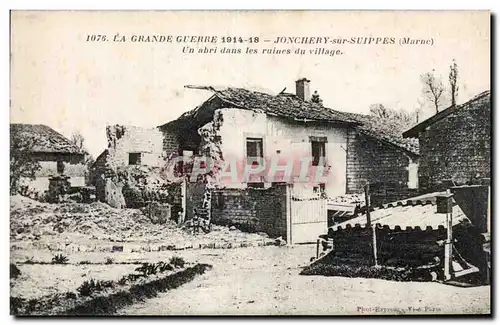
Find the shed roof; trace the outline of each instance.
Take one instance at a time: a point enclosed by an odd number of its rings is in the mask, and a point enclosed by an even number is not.
[[[48,126],[40,124],[10,124],[10,139],[20,138],[30,142],[30,146],[29,150],[32,152],[59,153],[82,154],[81,150],[68,139],[58,132]]]
[[[383,226],[388,226],[393,230],[397,225],[403,229],[407,227],[419,227],[422,229],[429,227],[436,229],[440,226],[446,227],[446,214],[437,213],[436,201],[436,197],[440,192],[428,194],[424,197],[416,197],[403,201],[399,201],[383,205],[376,208],[370,213],[372,224],[380,223]],[[360,224],[363,228],[366,224],[366,214],[357,217],[331,227],[335,231],[340,229],[344,229],[349,225],[354,228],[356,224]],[[466,220],[470,221],[456,202],[453,202],[452,219],[454,226]]]
[[[480,105],[486,102],[491,102],[490,91],[488,90],[477,95],[465,103],[464,104],[451,106],[439,112],[433,116],[425,120],[408,130],[403,133],[403,138],[418,138],[420,132],[424,131],[427,127],[439,121],[453,113],[459,110],[475,105]]]

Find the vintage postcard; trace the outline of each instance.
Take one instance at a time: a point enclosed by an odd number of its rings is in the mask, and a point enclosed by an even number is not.
[[[11,11],[10,48],[10,311],[12,315],[130,315],[328,315],[335,316],[491,314],[490,180],[491,172],[490,11]]]

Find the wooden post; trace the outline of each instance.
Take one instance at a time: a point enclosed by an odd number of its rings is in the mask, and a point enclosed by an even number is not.
[[[450,280],[452,275],[452,259],[453,239],[452,228],[453,224],[452,211],[452,202],[453,196],[450,192],[448,189],[445,197],[446,203],[445,208],[446,206],[446,219],[447,237],[445,242],[444,263],[444,276],[445,280]]]
[[[366,209],[367,227],[370,227],[371,225],[370,206],[371,208],[370,201],[370,185],[369,183],[365,185],[365,201]]]
[[[291,213],[292,205],[291,201],[292,189],[293,184],[287,184],[286,187],[286,201],[285,199],[286,205],[286,226],[287,224],[286,231],[287,231],[286,236],[286,245],[288,246],[292,245],[292,211]]]
[[[365,185],[365,192],[366,212],[366,216],[367,220],[366,224],[366,228],[371,228],[372,230],[372,247],[374,263],[375,266],[378,266],[377,248],[376,243],[376,231],[375,226],[372,226],[370,211],[371,207],[370,196],[370,185],[369,183]]]
[[[377,246],[376,229],[376,225],[373,225],[372,228],[372,241],[374,260],[374,265],[377,266],[378,266],[378,261]]]
[[[184,178],[181,184],[181,201],[182,209],[178,219],[178,224],[182,224],[185,222],[187,207],[187,196],[186,198],[187,192],[187,183],[186,178]]]
[[[320,258],[319,257],[319,251],[320,243],[320,239],[317,239],[316,252],[316,259]]]

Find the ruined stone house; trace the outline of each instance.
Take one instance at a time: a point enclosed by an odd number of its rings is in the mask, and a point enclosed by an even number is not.
[[[213,92],[212,96],[198,107],[184,114],[176,120],[159,127],[169,134],[170,140],[174,134],[178,147],[168,148],[172,151],[191,154],[206,154],[207,142],[216,142],[216,148],[208,148],[212,151],[217,150],[222,159],[229,157],[234,158],[238,161],[246,161],[248,156],[293,158],[311,154],[313,168],[320,157],[328,161],[329,177],[324,183],[312,184],[308,188],[300,187],[301,196],[311,196],[317,191],[324,191],[327,196],[333,197],[345,194],[362,192],[366,183],[387,182],[396,184],[400,189],[417,188],[416,167],[418,163],[418,142],[402,138],[401,131],[371,116],[343,112],[327,108],[311,101],[309,80],[301,79],[296,82],[296,94],[282,93],[275,95],[238,88],[230,88],[219,90],[209,87],[200,87]],[[225,188],[269,187],[272,185],[265,178],[224,184]]]
[[[13,141],[21,141],[28,144],[25,150],[28,150],[31,157],[38,162],[41,168],[35,174],[35,180],[26,179],[22,182],[31,190],[41,194],[49,189],[49,181],[51,177],[63,175],[69,177],[69,181],[72,187],[80,187],[85,186],[85,176],[87,169],[84,163],[84,153],[68,139],[58,132],[46,125],[22,124],[10,124],[10,130],[11,146]]]
[[[154,192],[168,181],[162,178],[159,171],[169,156],[164,149],[164,139],[169,138],[158,128],[146,128],[134,126],[118,125],[110,125],[106,127],[107,147],[96,159],[90,168],[90,175],[91,183],[96,186],[96,195],[99,200],[106,202],[115,207],[132,207],[143,206],[150,198],[144,197],[149,193]],[[139,191],[134,194],[135,198],[124,196],[124,187],[130,191]]]
[[[418,169],[418,174],[420,190],[426,192],[440,189],[445,183],[452,181],[457,185],[477,182],[480,178],[491,178],[491,100],[490,91],[485,91],[463,104],[449,107],[403,133],[404,138],[418,138],[420,147],[420,163]]]
[[[331,109],[311,101],[310,80],[302,79],[296,82],[296,94],[280,93],[276,95],[239,88],[215,89],[211,87],[197,87],[212,92],[211,97],[194,109],[183,114],[177,119],[152,129],[116,126],[108,127],[108,148],[96,161],[94,166],[100,175],[117,166],[145,165],[154,166],[165,164],[173,156],[207,156],[220,161],[234,160],[243,165],[254,164],[249,158],[277,159],[278,161],[297,160],[305,156],[311,157],[311,172],[323,167],[328,170],[327,177],[320,180],[312,177],[304,184],[281,182],[261,176],[248,179],[242,178],[217,183],[212,200],[212,221],[221,224],[234,224],[243,229],[266,232],[274,236],[281,236],[290,242],[309,242],[326,229],[327,218],[326,205],[319,206],[318,198],[342,196],[347,193],[362,193],[365,183],[392,183],[402,195],[406,195],[406,191],[417,187],[418,144],[414,141],[402,138],[401,131],[370,116],[343,112]],[[182,208],[185,217],[190,218],[195,207],[200,205],[204,194],[204,184],[188,182],[184,185]]]

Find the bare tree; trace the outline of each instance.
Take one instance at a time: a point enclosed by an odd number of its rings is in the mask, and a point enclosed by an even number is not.
[[[10,143],[10,193],[13,195],[18,193],[21,189],[22,179],[28,179],[32,180],[35,179],[35,174],[41,167],[39,163],[33,157],[31,151],[34,144],[33,140],[26,139],[19,135],[11,134]]]
[[[370,114],[384,119],[389,118],[390,118],[392,114],[391,115],[390,109],[386,108],[383,104],[373,104],[371,105],[370,106]]]
[[[437,113],[439,112],[439,108],[442,103],[444,91],[445,89],[443,84],[441,80],[435,76],[435,71],[434,71],[421,75],[421,79],[423,86],[422,92],[426,97],[433,105]]]
[[[84,138],[80,133],[76,132],[71,135],[71,140],[70,138],[71,143],[75,145],[79,149],[83,151],[85,151],[84,144]]]
[[[76,132],[71,135],[70,141],[71,141],[80,151],[84,153],[84,164],[90,167],[90,166],[94,161],[93,157],[92,156],[88,151],[85,146],[85,139],[81,133],[77,132]]]
[[[457,83],[458,79],[458,66],[454,58],[450,67],[449,77],[450,89],[451,101],[451,105],[454,106],[456,105],[456,100],[458,96],[458,93],[459,87]]]

